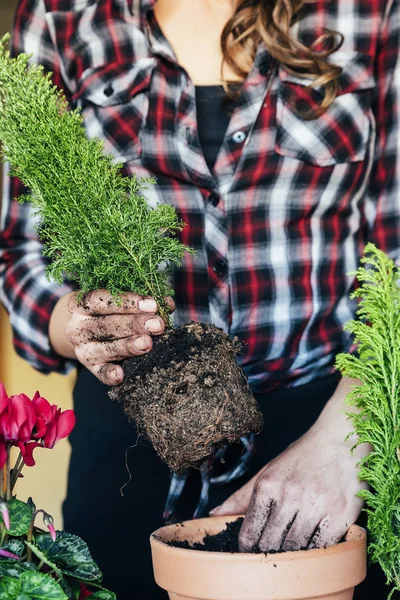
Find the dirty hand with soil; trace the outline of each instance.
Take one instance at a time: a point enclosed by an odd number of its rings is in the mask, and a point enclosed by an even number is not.
[[[77,359],[103,383],[114,387],[122,382],[124,375],[122,367],[117,363],[132,356],[140,356],[150,351],[152,347],[152,336],[162,334],[165,329],[165,322],[159,314],[157,304],[152,298],[142,297],[134,293],[127,293],[122,296],[118,305],[107,290],[97,290],[87,294],[80,302],[77,293],[68,294],[59,300],[52,314],[49,330],[52,347],[63,357]],[[167,303],[172,313],[175,307],[174,301],[169,298]]]
[[[302,437],[271,462],[223,504],[211,512],[213,516],[246,514],[239,536],[239,549],[244,552],[258,549],[265,552],[282,550],[286,551],[327,546],[339,542],[351,525],[356,522],[362,507],[362,501],[355,495],[366,485],[358,480],[356,464],[370,451],[366,445],[360,445],[351,453],[351,449],[356,441],[353,435],[344,442],[353,429],[344,412],[347,408],[344,403],[345,397],[355,382],[344,378],[313,427]]]

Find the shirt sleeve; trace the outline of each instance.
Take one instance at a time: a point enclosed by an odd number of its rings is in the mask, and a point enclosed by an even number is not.
[[[5,164],[0,236],[0,297],[9,315],[13,333],[13,341],[16,352],[36,369],[45,373],[56,371],[66,374],[75,363],[67,361],[54,352],[50,344],[48,332],[50,317],[56,303],[61,297],[74,289],[72,285],[66,283],[61,286],[46,279],[45,272],[48,261],[42,254],[42,245],[37,236],[32,208],[27,204],[20,204],[14,199],[27,192],[19,179],[8,176],[8,165]],[[54,83],[64,89],[57,59],[46,24],[45,11],[43,0],[20,0],[15,17],[11,43],[11,54],[15,56],[22,52],[32,54],[31,61],[41,63],[47,71],[52,71]]]
[[[375,71],[376,75],[376,89],[373,108],[376,124],[375,157],[368,186],[366,209],[370,227],[369,239],[399,263],[400,257],[400,4],[399,0],[392,0],[387,3],[386,15],[383,24],[376,61]]]

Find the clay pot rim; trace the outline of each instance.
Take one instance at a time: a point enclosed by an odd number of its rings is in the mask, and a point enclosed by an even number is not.
[[[277,552],[272,554],[256,553],[239,553],[202,551],[191,549],[186,549],[170,546],[159,537],[160,533],[167,528],[181,527],[188,523],[193,523],[193,521],[185,521],[176,525],[175,524],[162,527],[153,532],[150,537],[150,541],[151,545],[159,546],[164,552],[167,551],[172,556],[184,556],[203,561],[209,561],[211,556],[214,561],[247,562],[256,562],[261,561],[273,563],[300,559],[312,559],[318,554],[324,553],[324,556],[328,556],[333,555],[339,552],[347,552],[352,550],[362,542],[366,535],[366,530],[357,525],[352,525],[346,535],[346,540],[325,548],[316,548],[303,550],[284,552]],[[232,516],[220,517],[228,520],[232,520]],[[241,515],[237,515],[233,518],[237,519]],[[202,522],[207,519],[201,519]]]

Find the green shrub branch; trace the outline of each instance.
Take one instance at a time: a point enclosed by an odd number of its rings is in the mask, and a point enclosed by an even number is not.
[[[50,259],[47,276],[60,284],[67,278],[77,283],[82,294],[95,289],[105,288],[118,297],[122,292],[131,291],[155,297],[164,315],[168,312],[164,298],[173,293],[170,282],[170,268],[181,265],[185,252],[193,252],[176,238],[184,226],[171,205],[163,204],[150,208],[143,194],[147,185],[155,184],[154,180],[123,176],[121,172],[122,165],[114,163],[112,157],[104,154],[103,143],[97,139],[87,139],[80,110],[70,110],[64,95],[51,81],[51,74],[45,73],[41,65],[28,65],[29,57],[24,53],[13,59],[6,50],[8,35],[0,39],[0,139],[4,144],[3,154],[10,164],[11,174],[16,176],[30,189],[30,194],[20,198],[20,202],[28,202],[34,207],[39,220],[38,233],[44,245],[44,255]]]
[[[340,354],[337,358],[337,366],[344,376],[360,379],[362,385],[355,386],[347,399],[349,405],[356,407],[359,411],[349,414],[358,438],[358,444],[369,443],[373,449],[360,463],[360,478],[370,484],[370,489],[361,491],[359,495],[364,501],[368,515],[369,551],[372,561],[380,563],[389,584],[394,586],[390,595],[400,590],[400,359],[400,271],[386,255],[372,244],[367,244],[363,264],[355,274],[360,286],[351,296],[359,300],[356,319],[349,322],[346,327],[357,344],[357,354]]]

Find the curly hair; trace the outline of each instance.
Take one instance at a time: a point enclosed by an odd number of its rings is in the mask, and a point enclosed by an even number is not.
[[[223,63],[229,65],[240,78],[246,77],[254,60],[257,48],[260,42],[264,42],[271,56],[292,73],[310,79],[310,88],[320,87],[323,91],[323,97],[318,110],[313,113],[314,118],[326,110],[336,97],[341,68],[327,61],[328,57],[340,47],[343,41],[343,36],[336,32],[326,30],[308,47],[292,36],[291,27],[300,18],[300,13],[306,4],[312,4],[316,0],[238,0],[235,12],[224,28],[221,39],[221,44],[223,55]],[[225,82],[226,90],[230,86]]]

